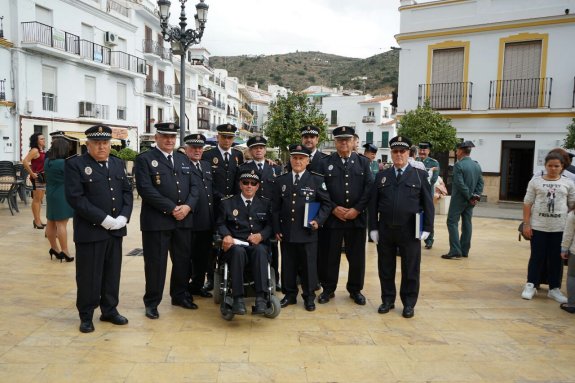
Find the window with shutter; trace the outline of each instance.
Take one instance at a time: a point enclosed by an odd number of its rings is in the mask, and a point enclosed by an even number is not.
[[[532,41],[506,43],[505,47],[502,78],[501,89],[501,108],[537,108],[540,96],[541,80],[540,76],[541,64],[542,40]]]
[[[389,146],[389,132],[385,131],[383,132],[382,133],[382,138],[381,147],[384,148],[388,148]]]
[[[56,111],[56,68],[51,67],[47,66],[42,66],[42,104],[43,110],[48,111]]]
[[[432,73],[430,88],[428,93],[430,102],[432,108],[444,110],[447,109],[462,109],[464,66],[464,47],[460,48],[444,49],[439,49],[433,50]]]

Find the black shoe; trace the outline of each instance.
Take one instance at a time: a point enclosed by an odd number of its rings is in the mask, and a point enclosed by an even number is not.
[[[106,315],[101,315],[100,317],[100,321],[109,322],[115,325],[124,325],[128,324],[128,319],[118,313],[119,314],[104,316]]]
[[[405,318],[412,318],[414,315],[414,307],[410,306],[405,306],[403,310],[402,315]]]
[[[462,256],[459,254],[445,254],[440,257],[444,259],[448,259],[452,260],[454,259],[456,260],[461,259]]]
[[[281,283],[276,283],[276,287],[275,288],[276,292],[280,292],[282,291],[282,287]]]
[[[156,307],[146,307],[145,310],[145,316],[149,318],[150,319],[158,319],[159,317],[159,313]]]
[[[468,255],[466,255],[462,254],[463,259],[464,258],[468,258]]]
[[[314,311],[316,308],[315,301],[314,303],[315,298],[313,297],[308,297],[304,298],[304,306],[306,311]]]
[[[193,295],[199,296],[203,298],[209,298],[213,297],[212,293],[211,293],[203,288],[205,287],[203,287],[197,290],[192,290],[190,294]]]
[[[433,245],[431,244],[426,244],[425,247],[425,249],[431,249]]]
[[[210,280],[206,280],[205,285],[204,283],[203,289],[207,291],[212,291],[214,287],[213,281]]]
[[[286,295],[286,296],[283,297],[280,302],[281,307],[284,308],[288,306],[288,305],[292,305],[297,303],[297,298],[295,297]]]
[[[234,314],[239,315],[244,315],[246,314],[246,310],[245,303],[243,297],[234,297],[233,301],[232,310]]]
[[[189,298],[185,298],[180,300],[172,299],[172,305],[178,306],[182,307],[186,309],[198,309],[198,306]]]
[[[252,308],[252,314],[255,315],[262,315],[264,314],[267,307],[266,301],[265,298],[261,297],[256,297],[255,301],[255,305]]]
[[[350,297],[356,304],[361,305],[365,305],[366,303],[366,299],[364,295],[360,292],[352,292],[351,294],[350,292]]]
[[[389,312],[390,310],[395,308],[395,307],[394,303],[390,303],[384,302],[379,306],[378,311],[379,314],[384,314]]]
[[[320,294],[318,299],[318,303],[323,304],[327,303],[331,300],[330,299],[335,297],[335,294],[332,292],[325,292],[325,291]]]
[[[95,329],[92,320],[84,320],[86,321],[81,321],[81,323],[79,327],[80,332],[85,333],[89,333],[94,331]]]

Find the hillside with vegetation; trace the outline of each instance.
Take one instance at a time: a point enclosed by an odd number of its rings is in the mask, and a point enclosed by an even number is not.
[[[277,55],[270,55],[214,56],[210,58],[210,67],[227,69],[229,76],[240,78],[240,82],[253,86],[257,81],[259,88],[266,89],[269,84],[276,84],[290,89],[294,91],[300,91],[312,85],[321,85],[329,87],[343,87],[343,89],[357,89],[374,95],[379,94],[388,94],[397,87],[398,77],[399,53],[396,49],[364,59],[352,58],[316,52],[299,52]]]

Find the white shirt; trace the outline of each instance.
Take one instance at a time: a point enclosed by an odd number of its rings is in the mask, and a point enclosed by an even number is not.
[[[166,158],[167,159],[171,161],[171,162],[173,166],[173,152],[164,152],[164,151],[158,148],[158,150],[160,150],[160,151]],[[171,159],[172,160],[168,159],[168,155],[172,156]]]
[[[304,170],[300,173],[296,173],[292,171],[292,184],[295,183],[296,175],[296,174],[299,175],[299,180],[301,180],[303,175],[305,172],[305,170]]]
[[[243,196],[245,195],[241,194],[241,197],[243,201],[245,206],[247,206],[246,200],[247,201],[248,200],[252,201],[250,202],[253,203],[253,198],[254,200],[255,196],[249,199]]]
[[[228,151],[223,150],[218,144],[218,148],[222,156],[222,158],[226,159],[225,154],[226,153],[228,153],[228,159],[231,159],[231,149],[226,150]]]
[[[423,162],[417,161],[411,157],[408,157],[408,164],[415,168],[427,171]]]

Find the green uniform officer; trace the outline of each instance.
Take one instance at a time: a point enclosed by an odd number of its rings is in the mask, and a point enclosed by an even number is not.
[[[421,142],[418,144],[419,150],[419,156],[417,160],[422,162],[428,172],[432,169],[431,177],[429,180],[431,194],[433,198],[434,192],[434,186],[438,178],[439,174],[440,166],[438,161],[428,156],[433,145],[429,142]],[[433,231],[425,241],[425,249],[431,249],[433,245],[434,241],[434,234]]]
[[[474,207],[479,200],[482,192],[484,184],[480,165],[469,157],[473,143],[468,140],[459,144],[456,152],[457,160],[453,170],[453,179],[451,200],[447,220],[447,226],[449,234],[450,249],[447,254],[441,256],[445,259],[459,259],[462,257],[468,257],[470,247],[472,231],[472,223],[471,221]],[[459,237],[458,226],[460,216],[462,220],[462,228],[461,237]]]

